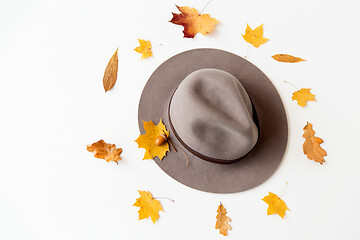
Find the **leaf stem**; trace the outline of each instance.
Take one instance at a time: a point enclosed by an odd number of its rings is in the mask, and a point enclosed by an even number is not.
[[[187,167],[189,164],[189,159],[185,151],[178,145],[174,143],[174,145],[181,149],[185,155],[187,160],[186,165]]]
[[[281,198],[284,194],[287,188],[288,184],[288,183],[287,181],[284,189],[282,193],[279,198]]]
[[[284,82],[289,84],[293,86],[298,92],[299,90],[294,84],[290,82],[284,81]]]
[[[152,197],[155,199],[165,199],[169,200],[173,202],[176,202],[174,200],[167,197]]]
[[[202,13],[209,4],[209,3],[213,1],[211,0],[209,0],[200,12],[199,15],[203,14]]]
[[[245,58],[247,58],[248,51],[251,44],[249,42],[249,44],[246,51]]]

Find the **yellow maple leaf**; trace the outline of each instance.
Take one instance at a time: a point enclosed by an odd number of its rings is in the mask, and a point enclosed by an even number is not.
[[[322,148],[321,148],[320,144],[324,142],[323,141],[320,137],[315,137],[315,132],[312,127],[312,123],[307,123],[307,125],[303,128],[304,132],[303,136],[305,139],[305,143],[304,141],[303,148],[304,154],[306,154],[308,158],[308,159],[313,160],[321,164],[323,164],[325,161],[323,157],[327,155],[326,151]]]
[[[267,215],[277,214],[282,218],[284,219],[285,214],[286,210],[290,210],[282,199],[275,194],[270,192],[269,191],[269,195],[265,196],[262,200],[266,203],[268,204]]]
[[[220,22],[214,18],[211,18],[209,14],[199,14],[199,13],[195,8],[191,8],[186,6],[182,7],[176,6],[181,13],[179,14],[173,13],[173,18],[169,21],[174,24],[181,25],[184,27],[183,33],[185,38],[194,38],[197,33],[200,33],[204,35],[204,36],[208,34],[214,30],[216,25]]]
[[[287,63],[296,63],[304,61],[307,61],[301,58],[295,57],[291,55],[285,54],[275,54],[277,55],[273,55],[272,58],[277,61]]]
[[[143,121],[144,128],[147,134],[141,135],[134,141],[138,143],[138,147],[146,149],[146,151],[144,155],[143,160],[150,159],[152,159],[157,156],[161,161],[166,154],[169,150],[169,144],[166,142],[160,146],[155,145],[156,139],[156,138],[165,132],[165,133],[168,138],[170,132],[166,130],[166,126],[163,123],[161,119],[160,119],[159,123],[160,124],[156,125],[151,121],[147,122]]]
[[[217,211],[218,213],[216,217],[217,219],[215,227],[215,229],[219,229],[220,234],[222,234],[225,236],[227,235],[227,231],[232,229],[231,228],[230,224],[228,223],[232,221],[231,220],[227,215],[226,216],[227,212],[226,210],[221,203],[219,204]]]
[[[264,38],[263,35],[263,24],[252,30],[250,26],[247,23],[247,27],[245,31],[245,35],[242,35],[245,41],[251,44],[255,47],[257,48],[261,45],[267,42],[269,39]]]
[[[154,199],[152,195],[149,191],[138,191],[140,195],[140,198],[136,199],[136,202],[132,205],[140,208],[138,212],[139,214],[139,220],[151,217],[152,222],[155,224],[156,221],[159,217],[159,211],[164,211],[161,204],[159,200]]]
[[[307,101],[316,101],[315,97],[316,96],[311,93],[310,92],[311,88],[308,89],[304,88],[303,88],[293,93],[292,100],[296,100],[299,106],[304,107],[307,103]]]
[[[153,56],[152,47],[150,40],[146,41],[142,39],[138,39],[140,46],[135,48],[134,51],[135,51],[142,54],[141,59],[142,61],[145,58],[152,56]]]
[[[116,144],[111,144],[107,143],[103,140],[99,140],[99,141],[90,145],[87,145],[87,149],[89,152],[96,153],[93,155],[97,158],[104,159],[108,162],[113,161],[117,163],[118,165],[118,161],[121,160],[120,154],[122,153],[122,149],[120,148],[117,149],[115,145]]]

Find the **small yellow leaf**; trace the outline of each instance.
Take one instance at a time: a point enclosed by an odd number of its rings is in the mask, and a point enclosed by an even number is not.
[[[173,17],[170,21],[171,23],[184,26],[184,31],[183,29],[184,37],[187,38],[194,38],[197,33],[200,33],[204,35],[204,36],[211,32],[215,29],[215,25],[216,25],[220,22],[214,18],[211,18],[209,14],[199,14],[199,13],[195,8],[191,8],[186,6],[182,7],[176,6],[181,13],[180,14],[172,13]]]
[[[230,221],[231,223],[231,219],[226,215],[227,213],[226,209],[225,209],[221,203],[219,204],[217,211],[218,213],[216,217],[217,221],[216,222],[215,229],[219,229],[220,234],[224,235],[225,237],[227,234],[228,230],[231,230],[231,227],[229,223]]]
[[[273,58],[273,59],[280,62],[289,63],[296,63],[304,61],[306,61],[306,60],[286,54],[277,54],[271,57]]]
[[[325,150],[321,148],[320,144],[324,142],[323,141],[320,137],[315,137],[315,132],[312,127],[312,123],[307,123],[307,125],[303,128],[304,132],[303,136],[305,139],[305,143],[304,141],[303,148],[304,154],[306,154],[308,158],[308,159],[313,160],[321,164],[323,164],[325,161],[323,157],[327,155],[326,151]]]
[[[115,53],[113,55],[108,63],[107,68],[106,66],[105,72],[103,78],[103,86],[106,92],[111,89],[112,89],[115,84],[117,79],[118,65],[118,48]]]
[[[108,162],[113,161],[117,163],[118,165],[118,161],[121,160],[120,154],[122,153],[122,149],[120,148],[117,149],[115,145],[116,144],[111,144],[107,143],[103,140],[100,140],[97,142],[87,146],[87,150],[90,152],[95,153],[94,156],[97,158],[104,159]]]
[[[262,200],[266,203],[268,204],[267,215],[278,214],[280,217],[284,219],[285,214],[286,210],[290,210],[282,199],[279,198],[276,194],[269,192],[269,195],[264,197]]]
[[[263,35],[263,24],[252,30],[250,26],[247,23],[247,27],[245,31],[245,35],[242,35],[245,41],[251,44],[255,47],[257,48],[261,45],[267,42],[269,39],[264,38]]]
[[[310,92],[311,88],[309,89],[303,88],[293,93],[292,100],[296,100],[299,106],[304,107],[307,103],[307,101],[316,101],[315,97],[316,96],[311,93]]]
[[[134,51],[135,51],[142,54],[141,59],[142,61],[145,57],[146,58],[153,56],[152,47],[151,42],[150,41],[146,41],[142,39],[138,39],[140,46],[135,48]]]
[[[152,121],[148,122],[143,121],[144,127],[146,134],[142,135],[139,136],[135,142],[137,142],[139,148],[143,148],[147,150],[146,151],[143,160],[150,159],[152,159],[157,156],[161,161],[166,154],[169,150],[169,144],[166,142],[160,146],[155,145],[156,139],[156,138],[165,132],[165,133],[168,138],[170,132],[166,130],[166,128],[161,119],[160,118],[159,124],[155,125]]]
[[[164,211],[161,204],[159,200],[154,199],[152,195],[149,191],[138,191],[140,195],[140,198],[136,199],[136,202],[132,205],[140,208],[138,212],[139,214],[139,220],[151,217],[152,222],[155,224],[155,223],[159,217],[159,211]]]

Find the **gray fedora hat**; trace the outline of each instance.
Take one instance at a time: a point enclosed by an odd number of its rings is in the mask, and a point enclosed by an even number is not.
[[[138,120],[141,134],[145,133],[142,121],[149,121],[158,122],[160,118],[171,132],[170,137],[172,142],[184,149],[189,157],[189,166],[185,165],[183,152],[170,152],[161,162],[156,156],[155,161],[162,170],[179,182],[195,189],[215,193],[229,193],[240,192],[257,186],[269,178],[275,171],[279,165],[286,149],[288,134],[288,128],[285,110],[280,97],[274,86],[266,75],[255,66],[243,58],[231,53],[216,49],[196,49],[181,53],[167,60],[156,69],[145,86],[139,103]]]

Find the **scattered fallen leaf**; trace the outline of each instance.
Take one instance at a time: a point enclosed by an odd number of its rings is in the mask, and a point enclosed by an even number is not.
[[[215,227],[215,229],[219,229],[220,234],[224,235],[225,237],[227,234],[228,230],[231,230],[231,225],[230,227],[229,222],[231,222],[231,220],[227,215],[226,217],[227,212],[225,208],[223,206],[221,202],[217,210],[218,213],[216,217],[217,219]]]
[[[315,137],[315,132],[312,127],[312,123],[307,123],[307,125],[303,128],[304,132],[303,136],[305,139],[305,143],[304,141],[303,148],[304,154],[306,154],[308,158],[308,159],[313,160],[321,164],[323,164],[325,161],[323,157],[327,155],[326,151],[325,150],[321,148],[320,144],[324,142],[323,141],[320,137]]]
[[[252,30],[250,26],[247,23],[247,27],[245,31],[245,35],[242,35],[245,41],[251,44],[255,47],[257,48],[261,45],[267,42],[269,39],[263,37],[263,24]]]
[[[117,163],[118,165],[118,161],[121,160],[120,154],[122,153],[122,149],[120,148],[117,149],[115,145],[116,144],[111,144],[107,143],[103,140],[100,140],[97,142],[87,146],[87,150],[90,152],[95,153],[94,156],[97,158],[104,159],[108,162],[113,161]]]
[[[306,61],[306,60],[286,54],[277,54],[271,57],[273,58],[273,59],[280,62],[289,63],[295,63],[299,62]]]
[[[107,68],[106,66],[105,72],[103,78],[103,86],[106,92],[111,89],[112,89],[115,84],[117,79],[118,65],[118,48],[115,53],[113,55],[108,63]]]
[[[303,88],[293,93],[292,100],[296,100],[298,105],[301,105],[299,106],[304,107],[307,103],[307,101],[316,101],[315,97],[316,96],[311,93],[310,92],[311,88],[307,89],[308,88]]]
[[[140,195],[140,198],[136,199],[136,202],[132,205],[140,208],[138,212],[139,214],[139,220],[151,217],[152,222],[155,224],[155,223],[159,217],[159,211],[164,211],[161,204],[159,200],[154,199],[152,195],[149,191],[138,191]]]
[[[220,22],[214,18],[211,18],[209,14],[199,14],[199,13],[195,8],[191,8],[186,6],[182,7],[180,7],[176,5],[176,6],[181,13],[179,14],[173,13],[173,18],[169,21],[174,24],[181,25],[184,27],[183,33],[185,38],[194,38],[197,33],[200,33],[204,35],[204,36],[211,32],[215,29],[215,25],[216,25]]]
[[[277,214],[282,218],[284,219],[285,214],[286,210],[290,210],[282,199],[275,194],[270,192],[269,191],[269,195],[265,196],[262,200],[266,203],[268,204],[267,215]]]
[[[135,48],[134,51],[135,51],[142,54],[141,59],[142,61],[145,57],[146,58],[153,56],[152,47],[150,40],[146,41],[142,39],[138,39],[140,46]]]
[[[165,133],[162,131],[165,131],[166,135],[169,136],[169,131],[166,130],[166,126],[163,123],[161,119],[160,119],[159,123],[160,124],[156,125],[151,121],[147,122],[143,121],[144,127],[146,134],[142,135],[139,136],[135,142],[137,142],[139,148],[143,148],[147,150],[146,151],[144,155],[143,160],[150,159],[152,159],[157,156],[161,161],[163,158],[169,150],[169,144],[166,142],[160,146],[157,146],[155,143],[156,139],[159,135]]]

